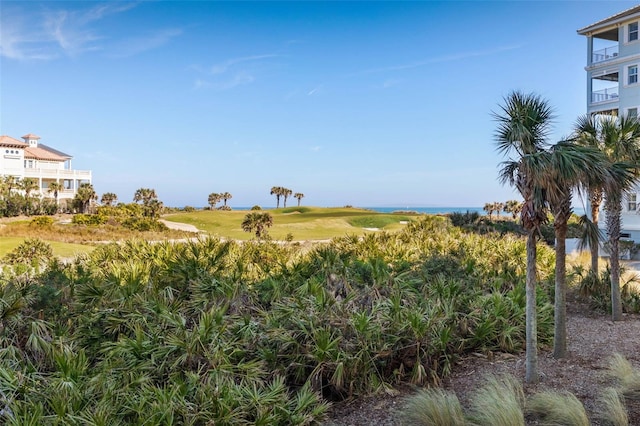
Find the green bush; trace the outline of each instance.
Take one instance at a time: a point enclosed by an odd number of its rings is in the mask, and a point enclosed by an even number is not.
[[[48,216],[39,216],[34,218],[30,221],[30,226],[41,227],[48,227],[54,224],[54,219]]]
[[[102,215],[94,214],[96,215],[90,214],[84,214],[80,213],[82,214],[77,214],[73,215],[72,219],[72,223],[80,225],[99,225],[107,223],[107,217]]]
[[[44,241],[37,238],[31,238],[25,240],[19,245],[4,257],[4,261],[9,264],[26,264],[36,266],[49,261],[53,256],[52,246]]]
[[[464,213],[458,212],[451,212],[448,216],[454,226],[461,227],[465,225],[470,225],[474,224],[478,222],[481,216],[478,212],[468,210]]]
[[[257,205],[255,205],[251,207],[252,212],[253,211],[258,210],[262,210],[261,206]]]

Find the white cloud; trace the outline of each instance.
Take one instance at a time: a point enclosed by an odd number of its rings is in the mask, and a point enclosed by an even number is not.
[[[222,79],[217,79],[217,81],[209,81],[202,79],[196,79],[194,83],[194,89],[211,89],[219,91],[229,90],[238,86],[244,85],[252,83],[255,79],[252,75],[243,71],[241,71],[228,78]]]
[[[210,70],[211,74],[215,75],[224,73],[234,66],[238,64],[246,62],[259,61],[259,60],[272,58],[280,56],[275,54],[264,54],[260,55],[256,55],[243,57],[233,58],[221,63],[213,65]]]
[[[118,49],[118,51],[111,56],[119,58],[134,56],[140,53],[157,48],[168,43],[172,39],[181,35],[183,30],[177,29],[167,29],[165,30],[160,30],[147,35],[143,37],[127,39]]]
[[[307,94],[308,96],[312,96],[318,94],[322,92],[322,85],[320,85],[310,90]]]
[[[125,12],[137,6],[139,2],[108,2],[95,4],[88,8],[84,7],[87,3],[81,3],[79,8],[74,9],[56,8],[51,7],[52,3],[45,3],[42,9],[3,6],[3,11],[0,15],[0,56],[20,60],[48,60],[64,56],[77,56],[87,52],[106,50],[102,42],[106,40],[95,24],[107,17]],[[161,30],[145,38],[135,39],[127,41],[128,49],[121,49],[117,56],[129,56],[162,45],[181,32],[178,30]]]
[[[263,54],[233,58],[214,65],[207,69],[202,70],[202,67],[196,65],[189,67],[198,73],[204,74],[204,77],[197,79],[194,88],[199,89],[229,90],[238,86],[249,84],[255,81],[254,72],[250,72],[246,67],[241,67],[242,64],[247,65],[250,63],[281,56],[274,54]]]
[[[447,55],[439,56],[411,63],[395,65],[364,70],[351,75],[358,75],[384,72],[405,70],[433,64],[456,61],[472,58],[492,55],[507,51],[518,49],[522,47],[522,45],[510,45],[506,46],[502,46],[490,49],[455,53]]]

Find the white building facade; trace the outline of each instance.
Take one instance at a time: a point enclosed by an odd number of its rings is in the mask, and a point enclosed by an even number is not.
[[[640,6],[636,6],[578,30],[579,34],[587,37],[587,64],[585,68],[587,75],[587,114],[603,114],[619,116],[632,116],[640,118]],[[621,238],[640,242],[640,187],[635,187],[625,198],[622,208],[622,223]],[[602,217],[600,227],[604,226],[604,217]]]
[[[40,137],[33,134],[27,134],[20,140],[7,136],[0,136],[0,176],[13,176],[19,179],[31,178],[38,182],[40,196],[48,196],[50,183],[56,182],[62,185],[64,189],[58,192],[58,200],[73,199],[80,185],[84,183],[92,184],[92,172],[88,170],[74,170],[71,166],[72,156],[59,151],[39,142]]]

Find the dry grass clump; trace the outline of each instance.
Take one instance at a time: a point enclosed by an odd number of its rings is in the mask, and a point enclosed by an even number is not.
[[[553,426],[589,426],[590,422],[583,404],[572,394],[567,392],[561,392],[545,391],[533,395],[527,402],[527,412],[537,416],[543,421],[539,424]]]
[[[523,411],[525,402],[525,397],[523,388],[520,382],[512,376],[508,375],[495,376],[491,375],[487,377],[486,382],[480,389],[476,391],[472,399],[471,408],[470,421],[472,425],[483,426],[525,426]]]
[[[620,387],[620,393],[629,399],[636,400],[640,399],[640,372],[632,366],[630,362],[617,352],[610,359],[608,367],[608,374],[618,382]]]
[[[431,388],[419,392],[411,397],[408,402],[404,413],[401,420],[403,425],[422,426],[429,426],[433,425],[444,426],[463,426],[466,424],[464,415],[459,401],[456,395],[450,392],[437,388]]]
[[[610,425],[615,426],[626,426],[629,424],[629,420],[626,408],[623,400],[617,389],[611,387],[605,389],[599,399],[600,405],[600,418]]]
[[[108,241],[118,241],[132,239],[143,239],[149,241],[171,239],[179,239],[189,237],[193,237],[193,234],[182,231],[172,230],[167,230],[162,232],[154,231],[149,231],[145,232],[129,230],[119,226],[106,225],[95,225],[55,224],[47,226],[34,226],[25,221],[10,223],[0,229],[0,236],[7,237],[39,238],[44,240],[71,243],[83,244]]]

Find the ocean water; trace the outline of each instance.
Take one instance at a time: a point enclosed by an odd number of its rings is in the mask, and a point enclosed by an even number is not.
[[[403,207],[399,206],[397,207],[363,207],[363,208],[382,213],[390,213],[398,211],[409,211],[424,214],[432,214],[436,215],[447,214],[455,212],[463,213],[470,212],[476,212],[482,215],[486,214],[482,207]],[[575,214],[580,215],[586,214],[584,208],[580,207],[574,207],[573,210]],[[251,207],[235,207],[236,210],[249,210]],[[271,207],[263,207],[266,209],[274,209],[275,206]],[[503,212],[501,216],[511,216]],[[295,206],[288,206],[290,207],[296,207]]]
[[[484,210],[480,207],[363,207],[371,210],[382,213],[391,213],[397,211],[408,211],[427,214],[447,214],[455,212],[466,213],[467,211],[472,212],[476,212],[482,215],[485,214]]]

